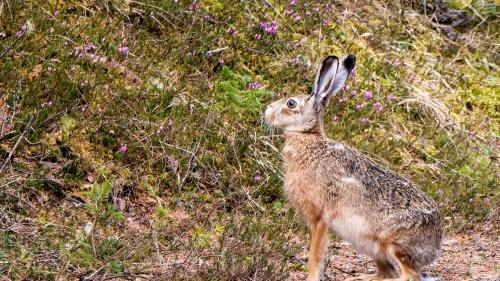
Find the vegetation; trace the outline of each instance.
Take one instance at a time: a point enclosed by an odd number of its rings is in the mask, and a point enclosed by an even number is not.
[[[442,11],[434,8],[443,1],[240,1],[218,0],[194,1],[181,0],[31,1],[2,0],[0,10],[0,275],[13,280],[41,280],[151,276],[166,280],[246,280],[257,276],[259,280],[283,280],[291,272],[305,270],[304,262],[294,258],[306,242],[303,222],[283,196],[279,149],[282,139],[262,123],[261,114],[267,103],[281,97],[310,93],[317,63],[327,54],[357,54],[357,67],[343,93],[332,100],[326,119],[327,134],[367,153],[417,183],[440,203],[450,232],[460,231],[488,221],[498,225],[498,144],[500,131],[499,56],[499,2],[482,0],[458,0],[445,3],[465,21],[460,24],[438,22]]]

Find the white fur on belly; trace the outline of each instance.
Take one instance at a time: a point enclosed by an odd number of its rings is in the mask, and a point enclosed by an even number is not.
[[[368,238],[371,232],[368,228],[369,226],[365,218],[361,216],[353,214],[344,215],[349,212],[345,212],[345,213],[338,216],[330,221],[331,228],[343,239],[347,241],[352,244],[355,249],[363,254],[367,255],[371,257],[375,257],[379,251],[379,247],[378,242]]]

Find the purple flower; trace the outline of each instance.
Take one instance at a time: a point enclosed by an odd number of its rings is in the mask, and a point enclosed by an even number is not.
[[[174,121],[171,119],[169,119],[168,124],[169,127],[172,127],[174,125]]]
[[[80,86],[83,88],[87,86],[88,86],[89,82],[88,80],[84,80],[81,84]]]
[[[408,82],[410,82],[411,84],[411,82],[415,81],[416,77],[415,75],[410,75],[408,78]]]
[[[311,12],[310,11],[306,11],[305,15],[306,13],[306,16],[311,16]]]
[[[322,21],[322,25],[324,26],[328,26],[329,25],[329,21],[327,19],[323,19]]]
[[[360,104],[356,105],[355,109],[357,110],[355,111],[358,111],[364,108],[366,106],[363,102],[363,104]]]
[[[256,40],[260,40],[261,38],[261,34],[255,34],[255,38]]]
[[[223,65],[225,63],[224,59],[220,59],[219,62],[219,64]]]
[[[122,153],[124,153],[128,151],[127,145],[122,143],[120,146],[119,151]]]
[[[383,111],[383,107],[381,106],[377,108],[377,112],[382,112]]]
[[[85,51],[88,52],[93,52],[98,48],[92,43],[90,44],[89,44],[85,47]]]
[[[359,120],[363,123],[368,123],[369,121],[370,120],[366,117],[364,117]]]
[[[59,11],[56,10],[54,13],[55,18],[56,17],[60,15]]]
[[[351,92],[351,96],[354,97],[358,96],[357,95],[357,90],[352,90]]]
[[[354,79],[357,75],[357,67],[354,67],[352,71],[351,70],[351,74],[353,77]]]
[[[332,121],[334,121],[334,122],[338,120],[340,118],[336,115],[332,117]]]
[[[348,91],[350,87],[349,85],[345,84],[343,88],[344,91]]]
[[[51,73],[55,71],[55,68],[49,66],[48,68],[47,66],[47,70],[50,74]]]
[[[119,52],[124,56],[128,56],[129,54],[129,48],[125,46],[123,46],[119,48]]]
[[[264,22],[260,24],[260,29],[267,33],[268,33],[274,36],[278,33],[278,24],[277,20],[274,20],[270,22]]]
[[[302,19],[300,15],[298,14],[296,14],[294,18],[294,21],[297,22],[301,20]]]
[[[369,100],[369,99],[373,98],[373,95],[371,91],[365,91],[365,95],[364,93],[365,98]]]
[[[285,15],[288,16],[292,15],[293,14],[293,10],[287,10],[289,9],[285,10]]]
[[[19,38],[22,36],[23,36],[24,32],[23,31],[20,31],[16,32],[16,37]]]
[[[248,86],[248,89],[252,90],[256,90],[260,88],[261,86],[261,84],[257,82],[252,82],[254,83],[250,83]]]
[[[289,4],[291,6],[295,6],[296,4],[296,0],[292,0]]]
[[[295,65],[299,65],[300,61],[298,57],[295,58],[294,57],[291,61],[291,64]]]
[[[254,178],[255,182],[259,182],[263,179],[262,178],[260,171],[256,171],[255,177]]]
[[[379,102],[375,102],[373,105],[373,107],[378,108],[382,107],[381,103]]]
[[[339,99],[338,102],[340,104],[342,104],[346,102],[347,100],[347,98],[345,97],[343,97]]]
[[[25,23],[23,26],[22,24],[21,30],[24,32],[28,31],[27,30],[27,26]]]
[[[390,95],[385,98],[390,101],[396,98],[392,95]]]
[[[3,32],[0,32],[0,38],[5,38],[6,36],[7,35]]]
[[[49,33],[53,33],[54,32],[54,28],[52,26],[49,30]]]

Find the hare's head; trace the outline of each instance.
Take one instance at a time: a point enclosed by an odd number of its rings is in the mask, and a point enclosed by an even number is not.
[[[350,73],[354,69],[356,58],[351,54],[340,59],[335,56],[329,56],[323,60],[317,71],[313,92],[310,96],[305,95],[281,99],[270,104],[265,111],[265,117],[268,123],[275,127],[283,129],[287,132],[311,132],[315,131],[322,132],[323,128],[322,122],[324,113],[331,97],[335,95],[342,87],[348,78]]]

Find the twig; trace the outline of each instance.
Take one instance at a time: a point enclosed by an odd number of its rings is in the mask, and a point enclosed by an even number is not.
[[[1,58],[5,55],[16,45],[19,40],[20,42],[20,37],[21,39],[24,35],[22,36],[17,38],[13,43],[13,44],[8,47],[0,54],[0,58]]]
[[[12,157],[15,151],[21,142],[28,130],[33,120],[34,116],[32,115],[25,129],[21,135],[18,139],[12,150],[10,152],[7,158],[0,169],[0,175]]]

